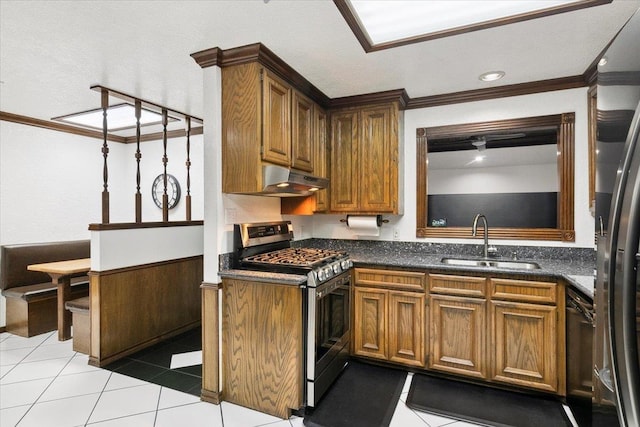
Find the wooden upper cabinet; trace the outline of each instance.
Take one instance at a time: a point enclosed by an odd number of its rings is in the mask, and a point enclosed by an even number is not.
[[[262,159],[268,162],[285,166],[290,166],[291,162],[291,89],[288,85],[266,71],[263,72],[263,101],[262,105],[263,139]]]
[[[292,130],[291,166],[296,169],[313,172],[314,168],[313,160],[314,156],[314,104],[311,100],[294,89],[293,93]]]
[[[249,62],[222,68],[222,183],[223,193],[242,193],[249,194],[263,191],[263,165],[272,164],[298,169],[302,171],[326,177],[324,173],[317,174],[314,170],[317,163],[315,159],[318,149],[316,145],[321,137],[326,139],[326,128],[327,114],[317,104],[290,84],[257,62]],[[317,120],[324,120],[324,128],[317,127]],[[321,129],[322,135],[316,135],[316,129]],[[320,116],[314,114],[318,109]],[[326,169],[326,161],[322,166]]]
[[[338,212],[361,213],[401,213],[399,198],[398,167],[398,159],[399,139],[398,135],[399,121],[399,111],[397,103],[340,110],[332,113],[331,164],[331,210]]]
[[[360,207],[362,211],[381,212],[397,212],[398,168],[397,158],[398,154],[398,118],[392,105],[379,107],[364,109],[361,113],[361,135],[359,156],[361,181],[360,196]]]
[[[357,111],[345,111],[331,114],[331,167],[330,202],[332,211],[357,211],[359,206],[358,192],[359,188],[359,177],[358,168],[359,164],[358,155],[358,121],[359,115]]]
[[[328,116],[327,112],[318,106],[314,107],[314,147],[315,151],[313,159],[313,168],[315,176],[328,177]],[[317,212],[329,211],[329,188],[315,193],[316,205],[314,211]]]

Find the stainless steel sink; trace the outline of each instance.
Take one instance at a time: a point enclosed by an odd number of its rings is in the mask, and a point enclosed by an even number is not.
[[[492,267],[495,268],[514,269],[529,270],[540,269],[539,263],[531,262],[504,260],[471,259],[459,258],[448,258],[446,257],[441,260],[442,263],[450,265],[467,266]]]

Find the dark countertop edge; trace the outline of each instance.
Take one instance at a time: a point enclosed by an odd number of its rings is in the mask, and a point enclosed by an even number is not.
[[[222,278],[226,278],[246,280],[258,282],[269,283],[279,285],[284,285],[299,286],[303,284],[307,281],[307,275],[300,275],[277,273],[259,271],[245,270],[229,269],[219,271],[218,275]]]
[[[584,274],[589,266],[582,265],[571,272],[562,272],[554,271],[549,267],[552,263],[544,260],[536,261],[542,268],[531,270],[515,269],[501,269],[489,267],[483,267],[452,265],[443,264],[439,261],[442,256],[437,256],[437,261],[431,261],[413,262],[409,261],[399,262],[395,262],[383,259],[374,261],[370,260],[362,260],[356,256],[352,258],[355,267],[364,267],[379,268],[383,267],[409,269],[421,269],[447,271],[452,273],[459,272],[500,274],[507,275],[513,274],[517,275],[536,276],[557,279],[563,279],[571,286],[578,289],[579,291],[592,298],[594,297],[594,289],[585,285],[589,280],[593,281],[593,276],[588,274]]]
[[[442,256],[438,256],[431,260],[423,256],[421,261],[413,261],[405,259],[404,261],[394,261],[387,259],[366,260],[355,256],[351,256],[355,267],[416,269],[423,270],[432,270],[445,271],[453,273],[459,272],[492,274],[537,276],[546,278],[561,279],[587,296],[593,298],[594,294],[593,286],[589,286],[593,281],[593,274],[586,274],[589,268],[594,269],[589,265],[578,265],[573,271],[563,272],[554,271],[552,262],[543,260],[536,260],[542,268],[533,270],[509,269],[501,269],[489,267],[482,267],[451,265],[443,264],[439,261]],[[227,269],[219,272],[220,278],[227,278],[247,280],[266,283],[299,286],[305,283],[307,279],[307,275],[297,275],[248,270]],[[566,263],[562,263],[563,267],[568,270]]]

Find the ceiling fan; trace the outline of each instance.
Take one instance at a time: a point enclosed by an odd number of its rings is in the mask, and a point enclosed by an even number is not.
[[[474,137],[460,142],[464,143],[469,142],[480,151],[485,151],[487,142],[501,140],[505,140],[521,138],[527,135],[524,133],[512,133],[510,134],[505,134],[485,135]]]

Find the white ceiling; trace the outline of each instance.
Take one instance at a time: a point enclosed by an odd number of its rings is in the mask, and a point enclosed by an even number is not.
[[[615,0],[611,4],[366,54],[331,0],[314,0],[174,1],[86,1],[0,1],[0,110],[42,119],[99,107],[100,95],[88,87],[98,84],[197,116],[203,116],[202,70],[189,55],[215,46],[224,49],[261,42],[331,98],[404,88],[411,98],[577,75],[584,72],[640,4],[640,0]],[[498,69],[506,71],[506,77],[495,83],[483,83],[477,79],[482,72]]]

